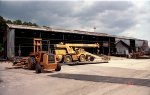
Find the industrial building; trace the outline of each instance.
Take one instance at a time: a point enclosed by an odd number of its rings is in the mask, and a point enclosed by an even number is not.
[[[29,26],[21,25],[7,24],[7,30],[6,32],[0,34],[3,34],[4,53],[4,56],[8,58],[9,58],[20,55],[19,54],[19,52],[21,56],[28,56],[31,51],[32,53],[33,49],[33,38],[41,38],[44,40],[49,40],[50,42],[50,48],[53,49],[54,44],[57,44],[61,42],[68,43],[99,43],[100,45],[99,52],[97,52],[97,50],[93,48],[86,48],[86,49],[88,52],[108,55],[119,54],[124,54],[124,52],[127,48],[129,52],[135,51],[139,51],[137,50],[141,49],[144,51],[146,51],[148,47],[148,41],[144,40],[127,37],[120,37],[103,33],[90,32],[86,31],[75,30],[57,29],[52,28],[48,27],[41,27]],[[118,41],[122,41],[121,43]],[[118,42],[120,43],[118,46]]]

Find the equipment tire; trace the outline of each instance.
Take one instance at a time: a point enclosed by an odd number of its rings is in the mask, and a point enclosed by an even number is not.
[[[79,61],[81,62],[85,62],[86,60],[86,56],[83,54],[82,53],[79,57]]]
[[[41,68],[40,64],[36,64],[36,69],[35,67],[36,73],[41,73],[42,71],[42,66]]]
[[[64,58],[64,63],[68,63],[72,62],[72,57],[69,55],[65,55]]]
[[[36,65],[35,60],[35,58],[33,57],[29,57],[28,60],[28,69],[30,70],[34,70],[35,68],[35,63]]]
[[[58,62],[57,64],[57,69],[56,67],[55,71],[60,71],[61,70],[61,66]]]
[[[86,58],[87,61],[94,61],[95,58],[93,56],[89,55],[87,55]]]

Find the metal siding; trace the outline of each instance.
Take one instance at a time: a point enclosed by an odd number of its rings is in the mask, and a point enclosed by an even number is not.
[[[7,57],[10,58],[14,57],[15,56],[14,47],[14,43],[15,33],[15,29],[11,29],[7,31]]]
[[[125,54],[125,51],[129,49],[128,48],[124,46],[119,42],[116,46],[117,52],[117,54]]]

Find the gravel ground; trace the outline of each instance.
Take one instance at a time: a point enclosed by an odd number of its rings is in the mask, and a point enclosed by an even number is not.
[[[150,95],[150,59],[128,59],[124,58],[112,57],[109,63],[90,64],[80,65],[68,66],[70,65],[64,65],[62,66],[62,70],[59,72],[49,72],[38,74],[36,74],[34,70],[28,70],[20,68],[16,69],[6,69],[6,67],[11,67],[13,63],[5,62],[1,62],[0,65],[0,95]]]

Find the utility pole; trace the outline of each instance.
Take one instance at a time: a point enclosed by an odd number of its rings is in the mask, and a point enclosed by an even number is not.
[[[97,27],[92,28],[94,29],[94,33],[96,29],[96,28]]]

